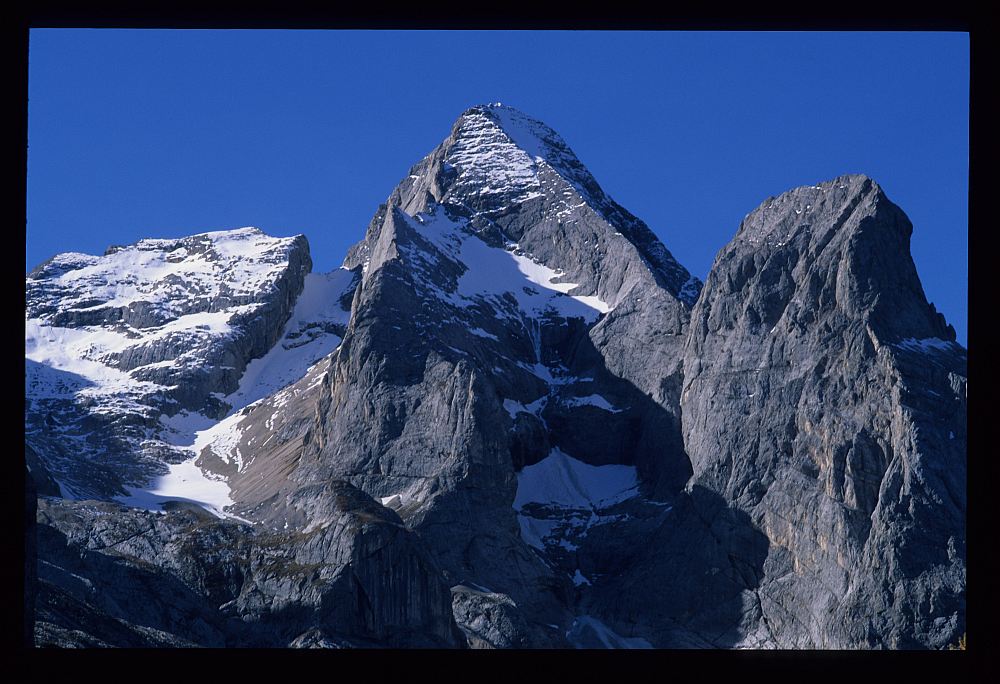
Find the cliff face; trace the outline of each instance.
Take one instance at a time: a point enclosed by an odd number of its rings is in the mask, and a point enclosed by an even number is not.
[[[395,187],[339,271],[311,275],[303,238],[277,240],[262,288],[226,285],[247,301],[219,291],[207,300],[149,285],[164,294],[156,308],[183,319],[224,308],[227,334],[199,331],[157,342],[173,323],[134,303],[92,302],[84,276],[99,257],[59,257],[33,274],[28,298],[30,379],[64,373],[68,365],[33,346],[54,328],[75,330],[71,354],[85,381],[111,388],[86,362],[99,362],[166,389],[136,394],[147,441],[165,444],[166,482],[118,501],[171,511],[159,514],[106,503],[41,499],[39,514],[41,640],[57,644],[556,647],[942,647],[964,632],[965,351],[923,293],[909,254],[910,222],[871,179],[852,175],[771,198],[746,217],[733,241],[720,252],[704,287],[682,267],[644,224],[610,199],[555,131],[508,106],[488,105],[466,110],[447,137]],[[106,499],[129,474],[128,447],[121,459],[85,457],[108,477],[82,491],[61,415],[46,423],[54,399],[79,403],[86,386],[27,382],[30,465],[41,494],[72,491]],[[111,349],[103,337],[109,325],[161,356]],[[167,609],[170,586],[184,596],[184,621]],[[144,241],[180,263],[196,257]],[[118,422],[106,435],[128,434],[131,419]],[[211,382],[186,383],[200,365]],[[199,286],[227,280],[213,270]],[[64,284],[63,262],[76,280]]]
[[[765,202],[745,219],[735,239],[720,252],[695,310],[685,354],[682,400],[685,445],[694,470],[691,486],[715,492],[766,535],[769,544],[757,587],[762,618],[775,645],[837,648],[943,646],[958,638],[963,615],[966,446],[966,354],[941,316],[926,302],[909,252],[910,222],[872,180],[861,176],[846,176],[818,186],[800,188]]]

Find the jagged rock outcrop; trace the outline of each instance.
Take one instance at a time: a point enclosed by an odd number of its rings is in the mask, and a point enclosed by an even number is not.
[[[955,641],[965,628],[965,353],[940,315],[926,301],[909,254],[910,222],[873,181],[863,176],[846,176],[772,197],[745,218],[734,240],[720,252],[693,312],[686,348],[681,403],[684,442],[694,473],[669,518],[642,547],[627,554],[619,581],[593,591],[587,608],[624,633],[638,632],[660,646],[819,648],[940,648]]]
[[[274,647],[336,644],[340,647],[459,647],[465,642],[451,616],[451,594],[434,562],[396,516],[345,482],[330,482],[299,498],[304,525],[297,531],[278,533],[216,518],[194,506],[162,514],[123,508],[119,504],[41,499],[39,507],[40,589],[36,638],[38,646],[205,646]]]

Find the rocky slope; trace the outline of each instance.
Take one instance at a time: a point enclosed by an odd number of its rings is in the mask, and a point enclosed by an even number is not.
[[[39,545],[44,551],[38,567],[41,589],[37,598],[36,645],[83,647],[107,646],[150,647],[166,646],[251,647],[457,647],[465,643],[451,616],[451,594],[433,560],[396,516],[345,483],[323,486],[326,508],[305,513],[308,524],[295,532],[273,533],[229,520],[219,520],[197,507],[162,515],[110,503],[39,500]]]
[[[108,499],[170,512],[157,515],[112,504],[42,499],[39,510],[39,638],[47,643],[533,647],[941,647],[964,631],[965,352],[924,296],[909,254],[910,223],[870,179],[852,175],[771,198],[747,217],[733,241],[721,251],[703,290],[644,224],[609,198],[556,132],[510,107],[490,104],[463,112],[446,139],[410,171],[372,218],[365,237],[332,275],[310,274],[304,238],[272,239],[247,229],[174,241],[144,241],[101,258],[64,254],[28,275],[27,460],[41,494]],[[120,255],[156,261],[146,280],[105,287]],[[185,619],[164,612],[167,586],[183,586]],[[225,335],[193,317],[225,315]],[[250,253],[254,280],[232,275]],[[127,368],[128,382],[111,383],[106,368]],[[144,595],[153,605],[140,617],[128,606]],[[211,368],[211,382],[191,382],[199,367]],[[73,455],[68,437],[93,445]],[[95,574],[120,578],[116,589]]]

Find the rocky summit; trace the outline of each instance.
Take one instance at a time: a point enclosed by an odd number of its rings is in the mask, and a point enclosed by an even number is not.
[[[703,283],[679,264],[646,224],[611,199],[555,130],[513,108],[495,103],[466,110],[445,140],[407,172],[335,272],[315,274],[305,236],[275,239],[252,227],[111,247],[103,256],[61,253],[26,275],[25,422],[28,623],[36,646],[241,646],[345,648],[946,648],[965,632],[966,353],[942,315],[927,302],[908,249],[912,225],[872,179],[854,174],[771,197],[747,216]]]

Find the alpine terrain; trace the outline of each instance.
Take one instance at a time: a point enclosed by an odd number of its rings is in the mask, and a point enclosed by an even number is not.
[[[306,237],[272,238],[251,227],[110,247],[102,257],[66,252],[26,275],[25,424],[28,616],[37,646],[568,648],[946,648],[965,632],[966,351],[924,294],[908,249],[912,225],[872,179],[852,174],[769,198],[747,216],[703,283],[686,270],[643,222],[609,198],[557,132],[515,109],[494,103],[464,111],[444,141],[412,167],[375,213],[363,237],[333,273],[314,274]]]

